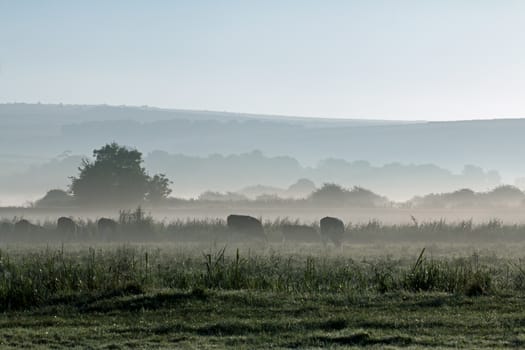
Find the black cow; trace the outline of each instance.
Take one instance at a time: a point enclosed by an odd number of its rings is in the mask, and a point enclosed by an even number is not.
[[[44,231],[43,227],[33,224],[26,219],[22,219],[15,223],[13,227],[14,239],[19,240],[34,240],[39,237],[33,235]]]
[[[266,240],[266,236],[263,229],[261,222],[257,219],[253,217],[244,215],[229,215],[227,218],[227,225],[231,230],[244,235],[255,238],[260,238]]]
[[[321,235],[324,239],[328,239],[332,241],[337,247],[341,246],[344,232],[345,230],[344,223],[340,219],[332,217],[325,217],[320,220],[320,227]]]
[[[34,225],[27,220],[26,219],[22,219],[20,220],[14,224],[14,232],[17,233],[21,234],[24,233],[29,233],[35,229],[33,228],[37,225]]]
[[[5,234],[11,233],[12,229],[13,229],[13,225],[10,223],[5,221],[0,223],[0,233]]]
[[[5,240],[11,239],[13,229],[13,225],[9,222],[8,222],[5,221],[0,223],[0,239]]]
[[[291,241],[312,242],[320,242],[320,236],[316,229],[310,226],[305,225],[289,224],[285,224],[281,226],[281,233],[282,231],[284,241]]]
[[[57,232],[61,234],[64,237],[73,238],[75,235],[77,231],[77,226],[73,220],[71,218],[67,217],[59,217],[57,221]]]
[[[118,226],[117,222],[111,219],[107,218],[100,218],[97,223],[97,226],[99,233],[106,234],[114,234],[117,232],[117,228]]]

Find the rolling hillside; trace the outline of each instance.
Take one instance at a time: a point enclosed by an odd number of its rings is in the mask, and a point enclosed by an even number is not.
[[[142,151],[156,171],[174,172],[174,179],[185,169],[197,172],[202,169],[213,172],[213,162],[220,160],[226,164],[235,156],[239,158],[234,172],[240,176],[239,186],[257,185],[287,186],[301,177],[309,177],[319,184],[324,181],[335,181],[350,185],[370,185],[386,194],[390,186],[395,188],[394,196],[403,191],[410,195],[441,190],[453,190],[452,186],[468,184],[470,180],[479,191],[499,182],[499,175],[508,183],[513,183],[515,178],[525,176],[525,164],[522,150],[525,149],[525,119],[515,119],[445,122],[411,122],[372,120],[307,118],[204,111],[170,110],[147,107],[52,105],[35,104],[0,104],[0,179],[4,188],[18,188],[31,187],[31,193],[46,191],[38,184],[51,183],[63,184],[71,173],[61,173],[66,169],[75,169],[73,161],[69,160],[66,167],[60,160],[72,155],[90,155],[93,149],[111,141],[135,147]],[[217,177],[216,184],[203,173],[187,179],[206,179],[205,188],[223,190],[238,190]],[[242,159],[259,154],[269,158],[277,157],[270,166],[255,167],[252,159],[243,163]],[[167,169],[162,168],[164,160],[156,163],[155,150],[175,156]],[[186,193],[205,187],[179,177],[179,186],[193,186],[191,190],[180,188],[180,192]],[[424,185],[413,183],[413,188],[404,188],[411,185],[411,170]],[[461,175],[461,181],[451,181],[451,176]],[[188,165],[181,168],[177,163],[177,159]],[[361,159],[370,163],[362,167]],[[231,179],[231,168],[225,177]],[[464,167],[471,164],[482,168]],[[15,181],[26,181],[14,186]]]

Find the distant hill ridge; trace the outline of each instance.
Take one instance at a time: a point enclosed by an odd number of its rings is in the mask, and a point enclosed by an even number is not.
[[[0,104],[0,176],[14,173],[53,159],[67,151],[71,154],[91,154],[92,150],[112,141],[138,148],[144,155],[157,150],[196,157],[207,157],[214,154],[229,155],[259,150],[269,157],[285,155],[294,158],[305,168],[315,167],[320,160],[332,159],[352,162],[364,160],[378,166],[398,163],[408,165],[432,164],[461,174],[465,165],[474,164],[486,171],[497,170],[505,183],[513,183],[514,179],[525,176],[525,160],[523,154],[525,147],[525,119],[480,120],[447,122],[363,120],[308,118],[208,111],[201,111],[119,106],[94,105]],[[398,178],[405,176],[403,172],[397,172],[395,165],[381,172],[381,178],[369,179],[387,186],[404,182]],[[342,171],[347,165],[332,162],[322,167],[336,179],[347,173]],[[440,178],[426,177],[427,185],[439,187]],[[275,178],[279,178],[280,168],[269,168]],[[356,183],[352,179],[345,176],[345,183]]]
[[[65,122],[79,122],[103,120],[132,120],[149,122],[153,121],[171,119],[213,120],[224,121],[251,119],[270,121],[299,123],[319,125],[343,125],[352,126],[398,124],[414,123],[413,121],[343,118],[322,118],[282,115],[276,115],[236,112],[180,109],[162,108],[147,106],[139,106],[89,105],[47,104],[12,103],[2,103],[0,107],[0,117],[5,118],[14,117],[15,120],[19,118],[46,118],[50,121]]]

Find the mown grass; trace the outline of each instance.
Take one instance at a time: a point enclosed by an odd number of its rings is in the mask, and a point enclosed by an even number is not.
[[[442,293],[406,293],[357,295],[342,293],[284,293],[253,291],[207,291],[201,292],[168,290],[136,295],[115,296],[90,300],[80,304],[59,304],[23,312],[11,312],[0,316],[0,345],[4,348],[15,347],[38,348],[96,348],[113,349],[136,348],[238,348],[242,349],[263,348],[318,348],[322,347],[425,348],[519,348],[525,345],[523,334],[525,314],[522,309],[524,297],[503,295],[472,298]]]

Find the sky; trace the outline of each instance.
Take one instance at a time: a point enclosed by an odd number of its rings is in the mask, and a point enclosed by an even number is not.
[[[35,0],[0,0],[0,103],[25,102],[126,105],[323,117],[418,120],[442,120],[525,117],[525,1],[517,0],[384,0],[317,0],[212,1],[198,0],[179,1]]]

